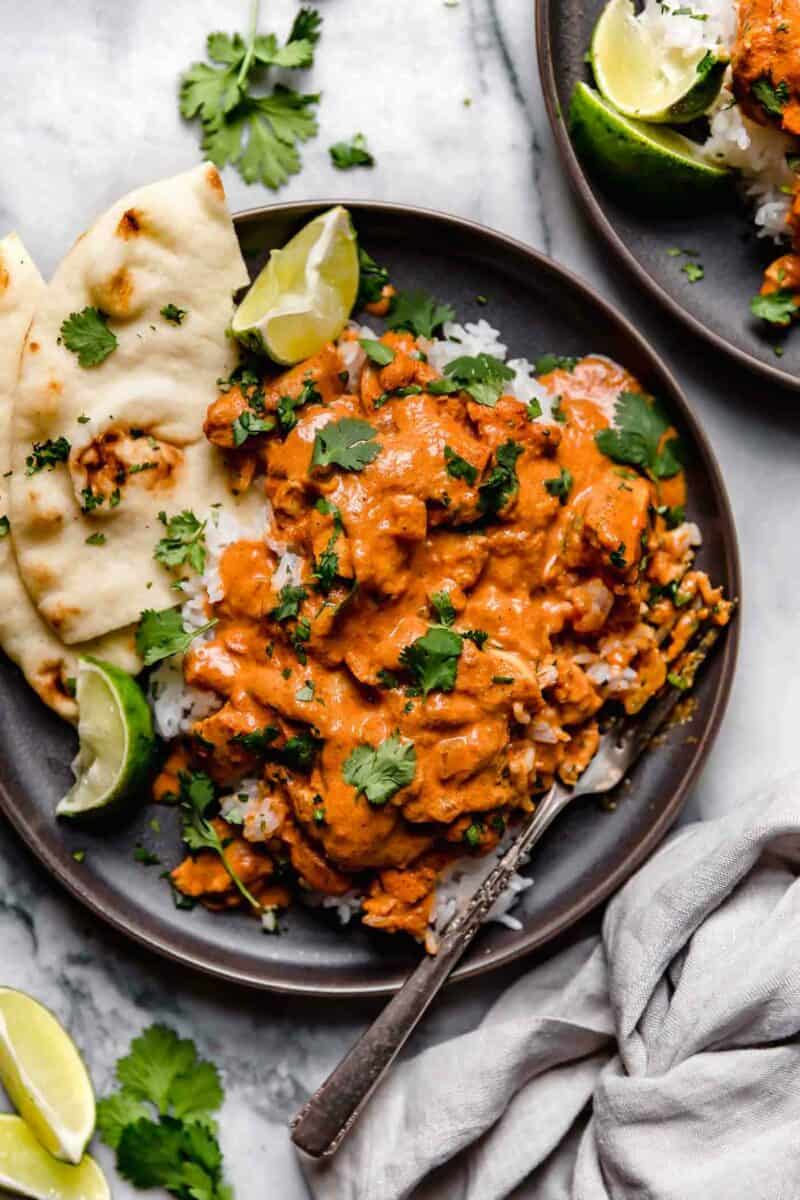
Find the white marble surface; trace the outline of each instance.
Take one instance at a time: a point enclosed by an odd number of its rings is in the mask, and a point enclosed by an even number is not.
[[[775,778],[800,762],[800,578],[796,528],[800,451],[799,402],[712,358],[709,349],[672,325],[630,285],[583,222],[559,169],[538,85],[530,0],[402,0],[318,0],[326,24],[309,90],[322,90],[320,136],[304,150],[304,168],[280,198],[371,197],[420,203],[468,215],[528,241],[584,275],[634,317],[673,366],[714,443],[732,495],[741,541],[745,582],[740,665],[730,709],[709,764],[690,802],[689,813],[709,815],[731,806],[763,779]],[[299,1200],[307,1194],[288,1144],[284,1120],[326,1073],[374,1009],[354,1002],[308,1002],[242,993],[175,970],[111,934],[61,893],[7,829],[0,827],[0,981],[32,991],[61,1014],[84,1049],[98,1087],[107,1087],[115,1059],[142,1024],[164,1019],[191,1036],[224,1068],[227,1090],[222,1139],[238,1200]],[[198,157],[197,131],[179,122],[175,100],[177,75],[202,50],[205,33],[215,28],[244,28],[247,0],[125,0],[5,1],[0,46],[0,231],[16,228],[47,273],[93,214],[132,186],[191,165]],[[508,976],[469,985],[439,1002],[426,1027],[424,1039],[439,1039],[473,1024]],[[330,166],[326,147],[359,129],[367,133],[378,167],[342,175]],[[225,179],[234,209],[270,202],[272,195],[260,187],[246,188],[230,170]],[[262,26],[287,29],[296,7],[291,0],[268,0]],[[113,1195],[124,1200],[135,1193],[116,1181]]]

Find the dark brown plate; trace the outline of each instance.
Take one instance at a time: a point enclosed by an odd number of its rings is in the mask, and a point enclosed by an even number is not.
[[[245,915],[176,910],[161,871],[178,860],[180,849],[174,809],[147,809],[131,827],[115,836],[91,835],[57,824],[52,813],[69,782],[75,735],[46,709],[5,659],[0,664],[0,804],[29,847],[61,883],[98,915],[153,950],[224,979],[270,989],[313,994],[378,994],[397,989],[419,952],[404,938],[371,933],[359,925],[342,929],[331,916],[296,906],[285,919],[286,933],[265,937],[258,922]],[[631,325],[577,279],[522,244],[470,222],[409,207],[358,202],[348,205],[364,244],[402,286],[422,286],[453,303],[464,321],[485,317],[501,329],[513,355],[604,353],[620,361],[668,405],[690,448],[690,514],[705,532],[701,563],[732,594],[739,594],[738,552],[731,510],[713,452],[670,373]],[[515,911],[524,925],[519,933],[494,924],[484,931],[455,975],[461,978],[489,970],[553,938],[616,889],[657,844],[676,817],[718,730],[733,677],[737,639],[735,627],[701,681],[694,718],[646,757],[611,813],[592,800],[578,804],[549,832],[530,869],[536,881]],[[258,270],[269,247],[281,245],[303,223],[327,204],[287,204],[239,215],[237,231],[252,271]],[[138,841],[158,853],[164,866],[143,867],[131,855]],[[160,835],[148,828],[155,810],[159,814]],[[71,857],[76,849],[86,850],[82,864]],[[490,298],[485,308],[475,302],[478,294]]]
[[[595,23],[607,0],[536,0],[536,24],[540,77],[550,120],[563,163],[592,223],[637,281],[666,307],[670,313],[717,348],[772,381],[800,390],[800,337],[782,329],[772,329],[750,315],[749,300],[759,289],[762,270],[779,253],[771,240],[757,238],[751,215],[743,204],[734,204],[724,211],[670,217],[633,211],[605,191],[579,161],[570,139],[567,124],[570,99],[576,81],[592,82],[591,68],[584,62]],[[670,256],[669,250],[676,247],[697,251],[706,273],[702,282],[692,284],[680,268],[686,259]]]

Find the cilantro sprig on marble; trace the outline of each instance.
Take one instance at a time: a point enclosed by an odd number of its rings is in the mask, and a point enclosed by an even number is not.
[[[98,1135],[116,1152],[116,1165],[120,1175],[139,1189],[162,1187],[179,1200],[233,1200],[233,1191],[224,1179],[224,1166],[214,1118],[225,1097],[217,1069],[210,1061],[199,1059],[194,1043],[161,1024],[155,1024],[132,1041],[129,1052],[117,1062],[116,1075],[120,1087],[97,1104]]]
[[[187,121],[199,118],[202,128],[202,150],[218,167],[233,164],[247,184],[258,181],[275,190],[302,168],[298,145],[317,133],[317,122],[313,111],[320,95],[301,93],[280,83],[262,91],[269,68],[304,69],[312,66],[323,19],[314,8],[300,8],[285,44],[280,44],[275,34],[257,34],[260,0],[252,0],[250,30],[246,40],[240,34],[212,33],[207,37],[206,52],[212,63],[195,62],[180,80],[180,113]]]
[[[613,426],[598,432],[594,439],[601,452],[616,462],[636,466],[655,480],[671,478],[678,474],[682,467],[682,446],[678,437],[664,438],[671,427],[670,420],[657,400],[640,393],[624,392],[617,397]]]

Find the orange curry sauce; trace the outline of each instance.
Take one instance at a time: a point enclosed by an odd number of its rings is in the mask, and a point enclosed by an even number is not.
[[[224,600],[208,609],[218,620],[212,637],[185,656],[186,683],[216,693],[224,701],[172,754],[156,784],[156,798],[178,791],[178,772],[189,764],[208,772],[224,795],[246,776],[262,778],[261,794],[245,806],[243,826],[215,819],[231,864],[261,905],[286,905],[285,877],[323,896],[363,895],[364,923],[429,941],[437,875],[457,857],[491,850],[515,811],[527,812],[555,775],[574,783],[598,744],[597,712],[609,697],[635,712],[661,684],[699,618],[712,611],[723,624],[729,608],[702,574],[692,571],[691,525],[670,530],[655,508],[684,502],[682,475],[658,483],[600,454],[594,435],[608,424],[619,392],[641,390],[630,374],[604,358],[590,357],[541,379],[550,394],[562,397],[555,419],[531,419],[524,403],[502,396],[494,408],[475,403],[467,393],[432,395],[424,388],[438,377],[409,333],[388,333],[380,340],[395,353],[383,369],[366,363],[353,395],[339,350],[332,345],[284,375],[262,382],[258,413],[274,413],[283,397],[306,398],[288,435],[277,429],[233,447],[233,424],[249,407],[238,385],[221,394],[208,411],[205,434],[230,457],[240,487],[264,487],[273,512],[269,544],[286,547],[302,559],[302,598],[294,615],[278,620],[282,594],[273,581],[280,555],[260,540],[235,543],[221,557]],[[384,803],[372,803],[345,778],[344,766],[357,746],[377,747],[397,732],[415,751],[414,779]],[[435,688],[424,696],[402,653],[437,624],[442,615],[456,633],[480,631],[462,639],[452,691]],[[366,419],[381,450],[363,470],[311,466],[316,432],[341,418]],[[201,850],[171,874],[176,888],[214,908],[242,903],[218,856]],[[493,512],[482,498],[505,444],[515,444],[514,484]],[[287,740],[312,732],[314,752],[303,770],[280,759]],[[240,739],[265,729],[272,739],[264,755]],[[336,554],[334,579],[318,577],[325,552]],[[447,592],[453,613],[437,612],[431,597]],[[451,474],[454,454],[469,465],[466,478]],[[566,470],[572,478],[567,495],[558,495],[555,483]],[[666,586],[680,579],[679,611]],[[673,632],[658,646],[658,629],[668,625]]]

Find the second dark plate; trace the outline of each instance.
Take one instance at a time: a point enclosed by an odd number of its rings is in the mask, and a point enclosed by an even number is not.
[[[757,237],[750,212],[742,204],[726,211],[677,217],[667,217],[633,212],[609,195],[581,164],[569,138],[567,118],[572,91],[577,81],[592,82],[591,68],[584,62],[595,23],[607,0],[536,0],[537,44],[542,85],[551,123],[564,166],[595,227],[639,282],[681,321],[721,350],[773,381],[800,391],[800,331],[770,330],[750,315],[749,301],[759,288],[762,269],[778,253],[773,242]],[[671,248],[688,248],[697,252],[706,274],[702,281],[692,284],[680,268],[688,260],[668,254]],[[779,358],[776,347],[783,348]]]

